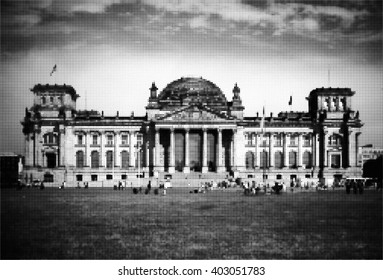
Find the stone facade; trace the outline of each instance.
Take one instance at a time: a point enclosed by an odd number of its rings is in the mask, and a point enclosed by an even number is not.
[[[235,83],[232,100],[228,101],[217,85],[202,78],[182,78],[168,84],[159,94],[154,82],[151,87],[145,116],[113,116],[105,116],[96,111],[77,111],[76,106],[77,94],[73,87],[65,85],[37,85],[31,89],[34,95],[34,105],[27,109],[22,123],[26,146],[25,180],[39,179],[56,182],[65,180],[69,182],[84,181],[108,183],[112,180],[127,180],[139,177],[161,177],[164,173],[179,174],[206,174],[216,178],[230,174],[236,177],[287,181],[302,178],[336,178],[359,175],[358,156],[358,138],[362,125],[358,113],[351,109],[351,98],[355,93],[347,88],[317,88],[308,95],[308,112],[282,112],[277,115],[244,117],[239,87]]]

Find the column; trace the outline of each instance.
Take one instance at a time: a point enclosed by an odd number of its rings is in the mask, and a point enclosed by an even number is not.
[[[100,156],[99,162],[99,166],[105,167],[106,166],[105,162],[104,147],[104,143],[106,143],[104,136],[105,138],[105,136],[103,131],[100,131],[100,151],[99,158]]]
[[[325,131],[324,140],[325,144],[324,142],[324,166],[327,167],[328,167],[328,146],[329,136],[328,132]]]
[[[288,167],[288,157],[287,140],[287,135],[285,132],[283,135],[283,153],[284,161],[283,165],[285,169],[286,168]]]
[[[135,166],[134,147],[133,139],[134,137],[133,133],[134,133],[133,131],[129,131],[129,166],[131,167]]]
[[[121,132],[115,132],[114,135],[114,154],[113,159],[114,167],[119,167],[121,162],[121,155],[122,154],[118,153],[118,139]]]
[[[174,132],[174,128],[171,128],[170,131],[170,158],[169,173],[175,173],[175,145]]]
[[[302,166],[302,135],[300,132],[298,135],[298,168],[301,168]]]
[[[319,138],[319,134],[315,134],[315,166],[318,167],[319,167],[320,150]]]
[[[65,153],[66,155],[65,146],[65,132],[64,125],[59,125],[59,142],[60,148],[59,146],[60,154],[60,163],[59,161],[60,166],[65,166],[66,164]]]
[[[256,145],[256,166],[259,167],[260,167],[260,161],[261,159],[260,154],[261,150],[260,148],[261,142],[262,142],[260,137],[262,137],[258,134],[256,134],[256,140],[257,138]]]
[[[355,149],[355,143],[351,143],[353,142],[353,135],[352,131],[349,131],[348,138],[348,153],[346,157],[347,161],[347,167],[356,166],[356,162],[353,162],[354,157],[353,159],[352,155],[354,154],[353,145]]]
[[[312,139],[311,137],[312,141],[311,146],[312,151],[311,155],[312,153],[311,163],[312,161],[312,167],[316,167],[317,166],[316,161],[316,149],[317,151],[316,142],[316,138],[317,138],[316,134],[312,134]]]
[[[275,165],[274,158],[275,160],[274,153],[274,141],[273,136],[275,136],[271,133],[269,133],[269,157],[270,167],[272,167]]]
[[[84,160],[84,167],[89,166],[87,165],[88,159],[89,150],[88,143],[89,143],[88,139],[89,135],[89,131],[86,131],[84,137],[85,135],[85,145]]]
[[[231,156],[232,154],[232,159],[231,163],[232,162],[231,166],[233,170],[237,169],[237,164],[236,147],[236,132],[238,132],[234,129],[233,129],[232,146],[232,151]]]
[[[190,161],[189,156],[189,129],[185,129],[185,165],[183,169],[183,172],[186,173],[190,173],[190,169],[189,162]]]
[[[146,134],[144,138],[145,140],[145,162],[144,164],[145,168],[149,168],[150,164],[150,155],[149,144],[149,140],[147,140],[148,134]],[[144,169],[147,171],[149,170]]]
[[[355,162],[355,167],[360,167],[358,155],[359,147],[359,137],[361,133],[362,132],[356,132],[355,135],[355,148],[354,152]]]
[[[158,169],[160,165],[160,134],[159,129],[156,128],[155,131],[155,158],[154,160],[156,169]]]
[[[258,163],[258,135],[256,132],[254,135],[255,140],[254,147],[254,168],[259,166]]]
[[[222,129],[218,128],[217,131],[218,141],[217,146],[217,172],[224,172],[225,170],[225,168],[223,164],[222,146]]]
[[[206,173],[208,172],[207,161],[207,129],[205,128],[203,128],[203,151],[202,168],[202,173]]]
[[[41,152],[42,156],[42,162],[41,166],[43,167],[47,167],[46,160],[47,162],[46,157],[45,151],[43,151]]]

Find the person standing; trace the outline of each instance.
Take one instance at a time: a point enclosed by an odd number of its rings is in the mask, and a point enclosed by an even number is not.
[[[347,181],[349,180],[346,180],[345,185],[346,189],[346,193],[349,194],[350,194],[351,184],[351,182]]]
[[[170,180],[168,178],[167,180],[164,184],[164,190],[163,194],[166,195],[166,191],[168,187],[169,189],[171,186]]]

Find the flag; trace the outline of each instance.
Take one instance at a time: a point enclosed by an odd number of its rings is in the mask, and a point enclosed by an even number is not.
[[[292,97],[291,95],[289,101],[288,105],[290,105],[291,107],[292,103]]]
[[[264,129],[265,115],[265,109],[263,106],[263,114],[260,125],[261,131],[261,133],[264,133]]]
[[[57,65],[55,64],[50,74],[51,77],[53,73],[57,71]]]

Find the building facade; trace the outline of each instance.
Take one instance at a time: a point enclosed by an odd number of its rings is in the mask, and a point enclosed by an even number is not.
[[[363,166],[366,162],[370,160],[374,160],[383,155],[383,148],[375,147],[372,146],[374,145],[364,145],[366,146],[359,147],[359,163],[358,161],[359,166],[363,167]]]
[[[149,90],[149,97],[145,116],[120,116],[118,112],[113,116],[104,116],[103,112],[76,110],[76,101],[79,96],[73,87],[65,85],[36,85],[31,90],[34,95],[34,105],[26,111],[22,124],[25,137],[25,180],[41,179],[47,182],[76,181],[104,182],[141,177],[159,177],[168,173],[178,176],[191,176],[203,173],[205,177],[224,178],[229,174],[235,177],[287,181],[303,178],[339,178],[360,175],[358,163],[358,139],[362,125],[358,113],[351,108],[351,98],[356,93],[347,88],[319,88],[310,92],[307,98],[308,112],[281,112],[276,115],[260,115],[245,117],[239,87],[235,84],[231,101],[227,99],[219,87],[206,79],[187,77],[170,82],[160,93],[154,82]]]

